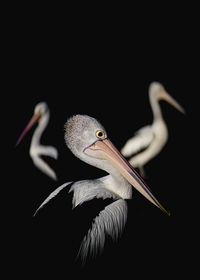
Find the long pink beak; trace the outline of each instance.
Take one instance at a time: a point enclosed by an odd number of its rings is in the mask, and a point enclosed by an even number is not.
[[[103,158],[108,160],[133,187],[134,187],[144,196],[152,203],[162,210],[164,212],[170,216],[170,212],[165,209],[159,202],[152,193],[143,180],[139,175],[122,155],[115,147],[109,139],[103,139],[105,140],[100,140],[96,141],[93,145],[89,146],[85,151],[88,155],[90,155],[94,157],[96,154],[97,158],[99,154],[101,159],[104,159]]]
[[[40,118],[41,117],[41,113],[37,113],[33,115],[33,116],[23,131],[18,139],[17,143],[16,141],[16,146],[19,145],[19,144],[28,132],[33,126]]]

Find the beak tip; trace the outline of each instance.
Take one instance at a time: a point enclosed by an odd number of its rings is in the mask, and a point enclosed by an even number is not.
[[[15,143],[15,147],[17,147],[19,145],[20,141],[19,140]]]
[[[163,209],[162,209],[164,213],[165,213],[169,216],[171,216],[171,212],[169,210]]]
[[[182,112],[185,116],[186,115],[186,111],[182,108]]]
[[[178,108],[177,108],[181,113],[185,115],[186,113],[185,109],[184,109],[180,104]]]
[[[21,142],[23,137],[20,136],[17,141],[15,145],[16,148]]]

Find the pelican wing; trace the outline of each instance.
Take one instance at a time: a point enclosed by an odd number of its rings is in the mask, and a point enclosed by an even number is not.
[[[57,178],[56,174],[52,168],[42,159],[38,156],[34,156],[34,158],[32,155],[32,159],[36,167],[39,169],[45,174],[51,178],[55,180],[57,180]]]
[[[98,180],[86,180],[77,182],[72,185],[69,191],[69,192],[73,191],[73,201],[72,199],[73,208],[74,208],[78,205],[82,204],[84,202],[91,200],[95,198],[103,198],[101,199],[112,198],[117,199],[119,198],[117,195],[110,191],[105,188],[101,180],[100,179]]]
[[[65,183],[57,188],[51,193],[50,194],[39,207],[38,207],[33,216],[35,216],[38,211],[53,198],[62,190],[67,186],[73,182],[68,182],[66,183]]]
[[[51,157],[56,160],[58,159],[58,151],[55,147],[51,146],[40,146],[42,147],[37,147],[38,154],[47,156]]]
[[[134,136],[127,141],[124,146],[121,150],[121,152],[125,157],[129,157],[145,148],[146,148],[150,145],[154,138],[154,134],[152,130],[151,126],[147,126],[143,128],[142,128],[136,132]]]
[[[122,199],[119,199],[104,208],[94,220],[94,221],[86,236],[84,238],[81,244],[78,255],[81,259],[84,264],[88,255],[94,256],[101,252],[104,246],[105,242],[106,235],[110,236],[115,242],[120,235],[121,235],[127,220],[127,210],[128,210],[126,201]]]

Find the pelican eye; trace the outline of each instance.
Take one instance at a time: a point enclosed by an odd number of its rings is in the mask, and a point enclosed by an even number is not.
[[[97,130],[96,132],[96,136],[97,138],[101,138],[101,139],[105,137],[105,133],[101,130]]]

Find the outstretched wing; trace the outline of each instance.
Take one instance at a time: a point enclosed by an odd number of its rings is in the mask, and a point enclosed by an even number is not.
[[[40,209],[46,204],[54,197],[63,189],[70,184],[74,182],[67,182],[60,186],[55,190],[51,193],[50,194],[39,207],[38,207],[33,216],[35,216]]]
[[[154,134],[152,130],[151,126],[147,126],[137,131],[134,136],[127,141],[124,146],[121,150],[121,152],[125,157],[129,157],[134,154],[140,151],[145,148],[146,148],[150,145],[154,138]]]
[[[101,252],[104,247],[106,235],[110,236],[115,242],[121,234],[123,230],[127,220],[127,204],[125,200],[119,199],[104,208],[94,220],[94,221],[86,236],[84,238],[81,244],[78,255],[81,259],[84,264],[88,255],[94,256]]]

